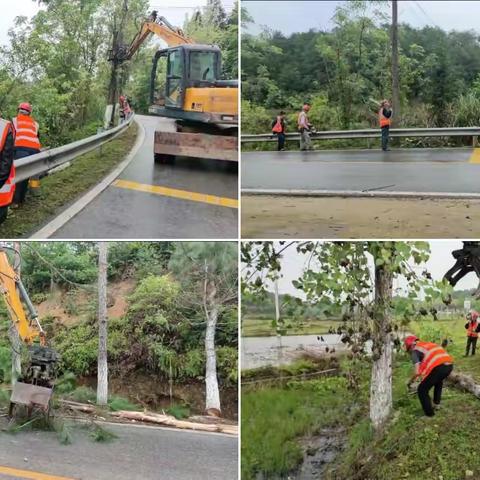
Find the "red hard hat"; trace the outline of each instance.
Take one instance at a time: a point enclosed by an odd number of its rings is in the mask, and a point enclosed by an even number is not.
[[[470,312],[471,318],[474,321],[476,321],[480,315],[477,311],[473,310]]]
[[[413,345],[418,339],[417,337],[413,335],[409,335],[404,339],[404,343],[407,350],[410,350]]]
[[[18,108],[20,110],[24,110],[29,112],[30,113],[32,112],[32,108],[31,104],[24,102],[25,103],[21,103]]]
[[[125,96],[121,95],[123,96],[120,96],[120,100],[123,101],[125,100]]]

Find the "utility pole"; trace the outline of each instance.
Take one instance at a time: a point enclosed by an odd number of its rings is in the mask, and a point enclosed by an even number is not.
[[[118,89],[118,69],[121,63],[120,53],[122,48],[123,40],[123,33],[124,25],[128,12],[128,0],[124,0],[122,9],[119,15],[121,19],[118,21],[117,11],[114,12],[113,22],[112,43],[112,51],[109,59],[112,63],[109,87],[108,92],[108,105],[112,106],[111,116],[109,123],[109,127],[113,127],[115,119],[115,108],[119,94]]]
[[[393,116],[392,120],[393,126],[398,127],[400,123],[400,104],[399,81],[399,64],[398,41],[398,0],[392,0],[392,19],[391,34],[392,56],[392,90]]]
[[[12,321],[11,322],[8,333],[9,338],[11,343],[12,351],[12,378],[11,382],[13,386],[19,377],[21,377],[22,370],[21,361],[21,348],[22,344],[17,330]],[[21,242],[14,242],[14,248],[18,253],[18,264],[16,264],[16,259],[14,259],[14,265],[16,269],[15,271],[19,278],[21,275]]]

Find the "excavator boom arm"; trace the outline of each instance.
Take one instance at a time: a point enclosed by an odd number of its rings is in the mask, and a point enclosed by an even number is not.
[[[44,332],[38,321],[37,314],[17,273],[11,265],[4,247],[0,247],[0,288],[12,321],[22,341],[27,344],[31,345],[36,338],[40,337],[41,344],[44,344],[45,340]],[[28,315],[25,309],[24,305],[27,307]]]
[[[125,55],[122,59],[122,61],[130,60],[151,34],[153,34],[164,40],[169,47],[173,47],[186,44],[191,44],[195,43],[193,40],[185,36],[181,30],[172,26],[164,17],[161,17],[155,21],[148,21],[143,24],[141,30],[139,31],[130,45]]]

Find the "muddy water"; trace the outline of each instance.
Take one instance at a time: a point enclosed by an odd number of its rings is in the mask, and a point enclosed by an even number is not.
[[[338,351],[345,350],[345,346],[340,340],[340,335],[334,334],[325,334],[321,336],[313,335],[298,335],[284,336],[279,339],[276,337],[242,337],[241,356],[241,367],[243,370],[268,366],[277,366],[290,363],[307,351],[315,354],[326,353],[326,349]]]

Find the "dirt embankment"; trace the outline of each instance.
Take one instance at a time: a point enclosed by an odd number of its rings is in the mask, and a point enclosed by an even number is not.
[[[457,200],[409,199],[296,197],[251,196],[245,195],[242,198],[242,236],[248,238],[392,238],[476,238],[480,236],[480,200]]]

